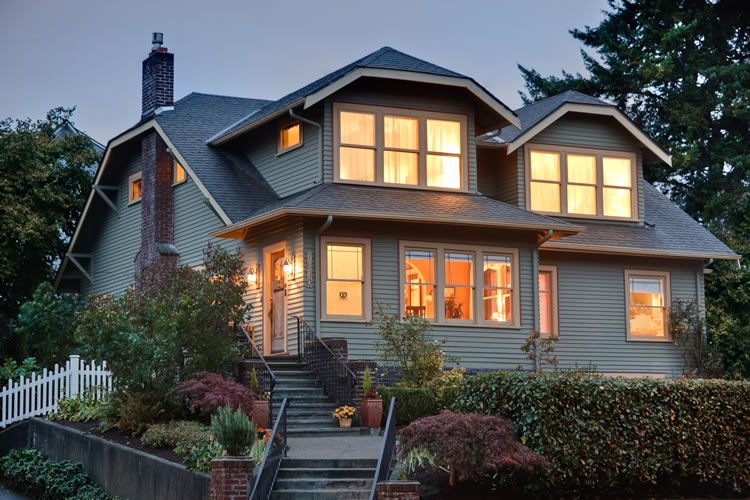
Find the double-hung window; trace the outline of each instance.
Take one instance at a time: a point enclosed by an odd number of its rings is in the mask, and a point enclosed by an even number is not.
[[[137,172],[129,176],[128,186],[128,205],[133,204],[140,201],[142,197],[142,170]]]
[[[418,315],[438,324],[450,324],[454,323],[514,327],[520,324],[518,291],[518,250],[492,247],[471,247],[460,245],[438,244],[419,242],[400,242],[403,315]]]
[[[670,277],[669,272],[626,270],[625,275],[627,322],[627,340],[664,341],[670,341],[668,327],[668,309],[670,302]]]
[[[445,190],[467,190],[467,123],[465,115],[432,112],[353,104],[334,103],[334,169],[336,182],[357,183]]]
[[[325,237],[321,238],[323,289],[322,299],[323,305],[323,313],[321,317],[325,320],[366,321],[371,318],[370,251],[370,241],[365,239]]]
[[[535,211],[574,217],[607,218],[633,220],[637,218],[636,159],[635,154],[540,145],[529,145],[527,154],[528,208]]]

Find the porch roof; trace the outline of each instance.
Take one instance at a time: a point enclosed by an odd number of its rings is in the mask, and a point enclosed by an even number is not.
[[[243,221],[214,231],[211,236],[229,238],[243,238],[247,230],[256,225],[281,217],[290,215],[309,216],[324,216],[331,215],[344,218],[409,222],[419,222],[541,231],[555,230],[553,238],[576,234],[582,231],[583,227],[541,215],[480,195],[461,193],[450,193],[421,190],[368,187],[331,183],[326,183],[280,200],[263,208]]]

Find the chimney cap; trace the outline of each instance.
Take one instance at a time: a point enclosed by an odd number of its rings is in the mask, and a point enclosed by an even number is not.
[[[163,42],[163,33],[157,32],[153,32],[152,39],[152,51],[158,50],[162,46]]]

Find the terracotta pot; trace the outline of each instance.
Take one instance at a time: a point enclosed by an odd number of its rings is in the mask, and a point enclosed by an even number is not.
[[[362,420],[362,424],[364,427],[379,428],[381,424],[382,416],[383,412],[382,399],[378,398],[361,398],[360,408]]]
[[[266,400],[254,400],[252,403],[252,419],[255,423],[256,427],[260,427],[267,428],[269,427],[270,405],[270,401]]]
[[[339,421],[339,426],[343,428],[347,428],[351,427],[352,421],[352,419],[350,418],[340,418]]]

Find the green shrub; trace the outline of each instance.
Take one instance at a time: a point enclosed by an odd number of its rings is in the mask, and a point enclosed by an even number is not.
[[[255,427],[249,418],[239,409],[233,413],[230,407],[223,407],[218,409],[218,414],[211,417],[211,432],[216,440],[226,451],[231,456],[240,456],[254,441],[256,437]]]
[[[4,457],[0,458],[0,476],[7,485],[20,492],[40,500],[109,500],[115,498],[102,490],[85,471],[81,464],[72,463],[68,461],[56,462],[49,460],[41,451],[30,449],[25,450],[11,450],[9,454]]]
[[[74,422],[87,422],[93,420],[99,420],[103,415],[103,408],[106,404],[106,396],[96,400],[96,388],[89,388],[78,394],[73,398],[69,398],[63,397],[58,400],[58,411],[49,415],[49,420],[68,420]]]
[[[210,429],[206,426],[194,421],[171,421],[166,423],[151,425],[141,437],[141,442],[145,445],[154,448],[165,448],[174,449],[175,447],[190,448],[198,444],[211,438]]]
[[[701,486],[717,493],[719,489],[750,492],[750,458],[747,433],[750,428],[750,383],[713,380],[671,380],[610,378],[586,374],[532,374],[520,372],[500,372],[465,378],[461,384],[460,394],[453,406],[454,411],[483,413],[511,419],[523,443],[552,462],[551,468],[523,480],[527,488],[537,487],[552,492],[567,492],[572,495],[593,491],[603,494],[641,491],[649,485],[690,489],[693,496]],[[503,475],[495,479],[499,486],[512,485],[515,477]]]
[[[131,392],[123,391],[114,397],[118,399],[117,408],[119,419],[116,426],[123,431],[135,436],[143,434],[150,426],[167,421],[171,418],[172,412],[167,401],[157,393],[149,392]]]
[[[367,394],[371,392],[372,388],[371,381],[371,376],[370,371],[368,366],[366,366],[365,369],[363,377],[363,383],[362,385],[363,389],[363,393],[367,398]]]
[[[439,410],[436,398],[434,392],[426,388],[396,387],[392,387],[378,386],[377,393],[383,398],[383,416],[384,422],[387,417],[390,407],[391,398],[396,397],[397,402],[395,415],[396,421],[396,425],[406,425],[417,419],[437,414]]]
[[[33,372],[39,373],[40,371],[35,358],[31,357],[25,359],[20,365],[16,363],[16,361],[10,357],[6,357],[3,365],[0,365],[0,386],[5,386],[10,378],[14,381],[18,381],[22,377],[29,378]]]
[[[188,470],[201,472],[210,473],[210,464],[213,459],[223,456],[225,452],[224,448],[217,442],[213,440],[202,441],[191,447],[177,446],[174,450],[175,454],[181,457],[185,466]]]

